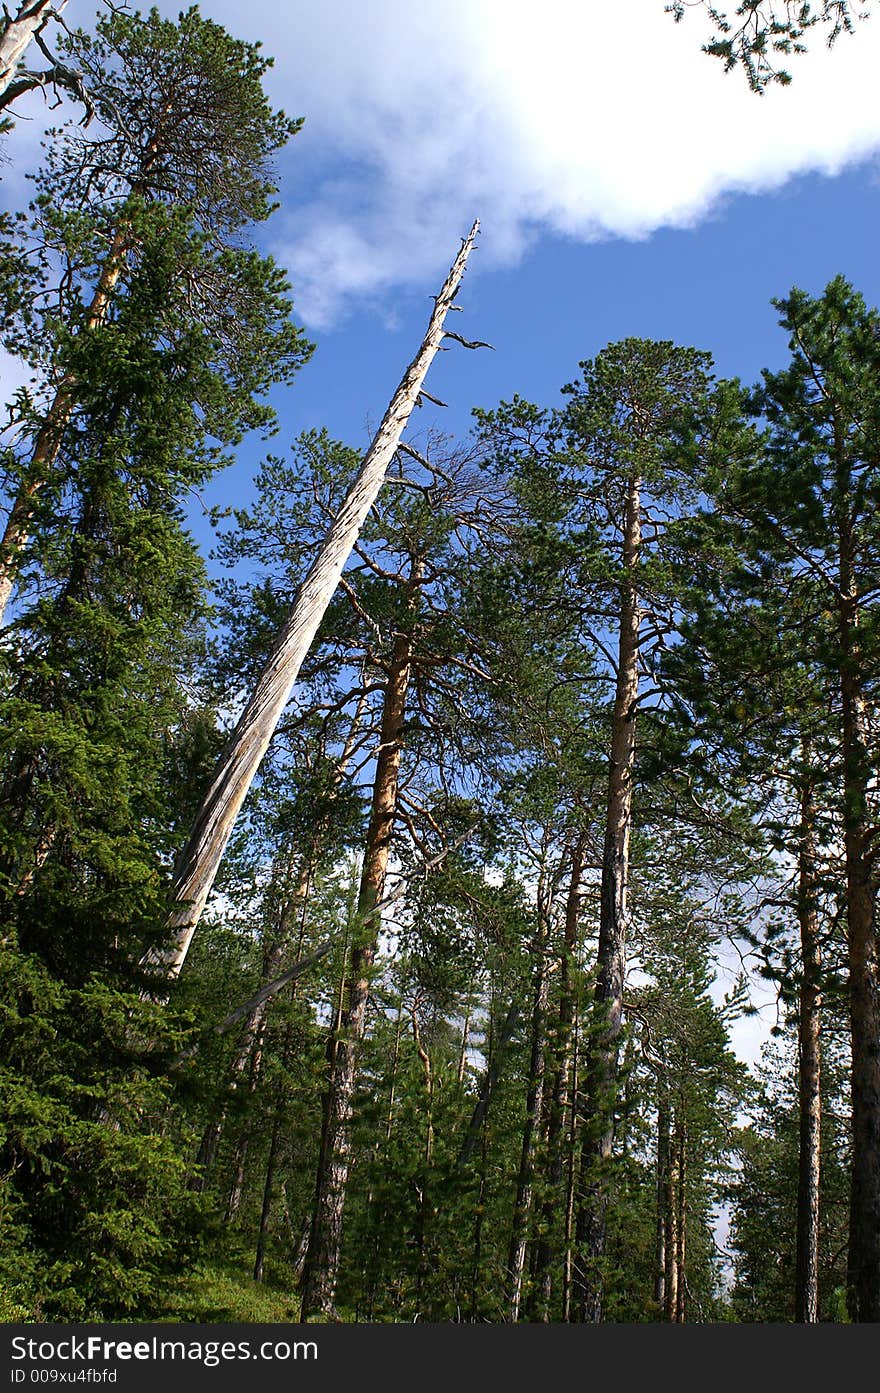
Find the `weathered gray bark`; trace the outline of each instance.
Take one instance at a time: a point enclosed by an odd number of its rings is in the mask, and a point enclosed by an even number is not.
[[[815,811],[812,786],[807,782],[802,790],[799,851],[798,900],[802,969],[799,996],[799,1076],[799,1169],[796,1252],[795,1319],[802,1324],[818,1322],[818,1284],[821,1144],[821,954],[816,896],[816,848]]]
[[[456,294],[480,225],[475,221],[436,299],[423,344],[402,378],[331,529],[309,569],[269,657],[216,768],[186,844],[175,863],[174,896],[181,907],[171,915],[169,927],[174,930],[174,943],[162,952],[149,953],[146,960],[172,978],[179,973],[206,902],[239,811],[284,710],[301,667],[369,511],[378,494],[430,366],[444,336],[444,321]]]
[[[41,32],[48,21],[54,14],[61,14],[68,0],[26,0],[19,7],[15,15],[4,22],[0,36],[0,107],[6,104],[3,98],[14,79],[26,51],[37,34]]]
[[[606,1239],[606,1200],[602,1173],[611,1159],[613,1140],[613,1104],[622,1018],[628,915],[628,888],[639,674],[641,608],[635,582],[641,544],[641,479],[635,475],[628,480],[623,525],[623,579],[621,584],[617,679],[613,710],[609,782],[601,884],[600,924],[595,995],[596,1024],[586,1069],[586,1100],[589,1128],[583,1154],[583,1178],[577,1216],[575,1278],[577,1308],[582,1321],[600,1322],[602,1305],[601,1263]]]
[[[396,816],[404,718],[412,659],[413,635],[406,630],[396,637],[385,689],[379,747],[357,909],[357,920],[344,1003],[328,1045],[329,1078],[323,1101],[323,1125],[317,1173],[312,1227],[303,1278],[301,1320],[332,1317],[340,1254],[345,1203],[351,1159],[351,1120],[360,1045],[364,1036],[371,975],[382,918],[377,909],[382,899]],[[418,562],[412,563],[410,605],[415,606],[420,575]]]

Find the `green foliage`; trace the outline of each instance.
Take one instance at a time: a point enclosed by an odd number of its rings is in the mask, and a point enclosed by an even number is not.
[[[830,47],[842,33],[852,33],[858,20],[866,19],[868,13],[861,4],[856,10],[850,0],[821,0],[817,5],[804,0],[743,0],[733,9],[722,8],[706,0],[697,0],[705,9],[716,32],[703,51],[722,60],[726,71],[741,67],[753,92],[762,93],[770,83],[790,84],[791,74],[778,64],[789,56],[805,53],[807,46],[804,41],[810,30],[819,26],[824,30],[826,44]],[[689,5],[686,0],[674,0],[665,8],[680,23]]]

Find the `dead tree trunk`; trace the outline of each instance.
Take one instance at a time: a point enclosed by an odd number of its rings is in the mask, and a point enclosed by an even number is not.
[[[397,635],[386,682],[370,819],[358,899],[356,925],[345,1004],[328,1046],[330,1071],[323,1103],[323,1121],[312,1228],[303,1281],[301,1320],[332,1316],[341,1247],[343,1215],[351,1158],[350,1128],[359,1048],[364,1035],[371,974],[381,922],[376,910],[382,899],[397,808],[398,786],[407,690],[410,678],[413,641],[411,631]],[[421,574],[417,562],[412,563],[410,603],[413,607]]]
[[[309,649],[367,515],[378,494],[430,366],[444,336],[444,321],[456,294],[480,224],[474,223],[436,300],[423,343],[403,377],[332,526],[307,573],[271,653],[219,761],[186,843],[175,865],[174,896],[181,907],[168,920],[175,939],[167,949],[148,953],[145,960],[173,978],[179,973],[211,889],[236,818],[290,696],[301,665]]]
[[[50,18],[60,14],[67,4],[67,0],[26,0],[19,8],[15,16],[7,19],[0,32],[0,109],[7,104],[3,98],[14,79],[26,51],[33,40],[43,29]]]
[[[798,902],[802,966],[799,1000],[799,1174],[797,1216],[795,1319],[802,1324],[818,1322],[818,1283],[821,1143],[821,953],[816,899],[815,832],[815,810],[812,785],[807,781],[802,791],[799,858]]]
[[[612,1155],[615,1088],[622,1017],[628,913],[628,887],[639,674],[641,609],[635,581],[641,545],[641,480],[635,475],[629,480],[625,504],[617,677],[613,711],[608,797],[602,871],[594,1034],[589,1046],[586,1076],[588,1130],[582,1160],[582,1179],[576,1231],[576,1290],[580,1319],[591,1322],[601,1321],[602,1303],[601,1261],[605,1250],[607,1198],[603,1176]]]

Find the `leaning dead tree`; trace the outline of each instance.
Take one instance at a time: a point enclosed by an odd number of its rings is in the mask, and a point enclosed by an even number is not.
[[[468,347],[477,346],[444,329],[444,322],[454,300],[480,225],[475,220],[437,297],[421,347],[405,372],[340,509],[298,591],[268,659],[220,759],[194,821],[190,836],[175,862],[174,897],[179,906],[168,921],[174,938],[167,948],[150,950],[144,964],[161,968],[169,978],[179,973],[214,881],[236,819],[291,694],[299,672],[370,509],[378,495],[413,408],[417,404],[427,371],[446,334]]]

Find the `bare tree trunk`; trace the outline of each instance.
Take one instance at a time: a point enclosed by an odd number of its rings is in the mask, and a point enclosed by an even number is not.
[[[522,1297],[524,1265],[533,1192],[533,1157],[536,1125],[543,1107],[546,1055],[545,1024],[547,1012],[548,982],[546,967],[546,929],[536,935],[534,949],[536,956],[536,970],[531,1027],[531,1041],[525,1118],[523,1127],[519,1170],[508,1259],[508,1270],[510,1287],[508,1320],[512,1323],[518,1322]]]
[[[357,919],[346,1002],[328,1048],[330,1071],[325,1095],[322,1134],[316,1182],[314,1215],[303,1281],[301,1319],[331,1317],[340,1258],[343,1216],[351,1155],[350,1127],[359,1048],[364,1035],[371,974],[381,923],[374,910],[382,899],[396,814],[404,719],[412,656],[412,633],[402,632],[396,638],[385,689],[379,750],[357,909]],[[414,606],[420,575],[417,562],[413,561],[410,602]]]
[[[479,1309],[479,1296],[481,1288],[481,1271],[487,1178],[488,1132],[487,1124],[488,1112],[488,1099],[491,1095],[491,1087],[486,1087],[486,1081],[497,1076],[496,1057],[496,1035],[494,1024],[496,996],[493,983],[490,996],[488,1037],[486,1047],[486,1070],[484,1080],[486,1106],[480,1109],[483,1093],[474,1111],[466,1140],[472,1136],[472,1147],[479,1136],[480,1148],[479,1188],[473,1209],[474,1219],[470,1283],[470,1320],[476,1322]],[[464,1147],[459,1156],[460,1165],[464,1152]],[[507,1022],[512,1019],[508,1011]]]
[[[264,1273],[266,1244],[270,1221],[274,1187],[274,1182],[280,1146],[281,1125],[283,1117],[283,1091],[281,1091],[275,1108],[269,1152],[267,1162],[253,1277],[255,1281],[262,1282]]]
[[[679,1221],[679,1157],[677,1147],[670,1140],[664,1200],[665,1308],[666,1320],[674,1323],[677,1319],[679,1304],[678,1284],[679,1280],[679,1267],[678,1263],[679,1245],[678,1225]]]
[[[553,1043],[554,1072],[547,1129],[548,1192],[542,1208],[542,1234],[537,1243],[535,1257],[535,1310],[542,1320],[549,1321],[552,1285],[553,1244],[550,1236],[554,1229],[565,1169],[563,1138],[566,1114],[570,1104],[571,1040],[574,1015],[574,995],[572,987],[572,963],[577,944],[581,888],[586,837],[582,834],[573,847],[571,875],[567,899],[560,967],[559,1004],[555,1039]]]
[[[687,1133],[685,1123],[677,1119],[675,1143],[676,1151],[676,1161],[677,1199],[675,1261],[676,1275],[676,1295],[674,1319],[676,1323],[686,1323],[686,1298],[687,1292],[686,1269],[687,1187]]]
[[[578,1019],[576,1014],[573,1025],[568,1143],[564,1216],[561,1319],[567,1323],[571,1322],[575,1288],[574,1255],[575,1217],[578,1179],[577,1156],[579,1137],[579,1126],[580,1054],[578,1032]]]
[[[667,1213],[670,1155],[669,1106],[661,1083],[661,1091],[658,1103],[657,1134],[657,1198],[654,1299],[660,1311],[665,1310],[667,1261]]]
[[[880,1322],[880,977],[875,909],[876,889],[868,795],[871,773],[864,695],[861,686],[863,664],[858,632],[858,594],[851,567],[852,539],[848,522],[841,532],[839,617],[844,781],[844,825],[852,1074],[852,1162],[847,1284],[849,1317],[856,1322]]]
[[[418,1020],[418,1001],[413,1003],[411,1015],[414,1042],[424,1075],[426,1097],[425,1120],[425,1139],[422,1181],[418,1191],[419,1202],[416,1239],[418,1262],[416,1281],[416,1315],[420,1314],[421,1302],[429,1268],[428,1251],[428,1230],[430,1211],[430,1189],[434,1147],[434,1077],[430,1055],[422,1040]]]
[[[36,35],[41,32],[49,18],[61,13],[68,0],[26,0],[19,7],[15,16],[6,20],[0,33],[0,107],[4,106],[3,95],[12,82],[27,49]]]
[[[462,1026],[461,1042],[457,1072],[457,1084],[459,1088],[463,1087],[467,1062],[472,1004],[472,995],[470,987],[465,1004],[465,1011]]]
[[[181,907],[170,916],[169,927],[175,931],[173,947],[148,953],[145,960],[174,978],[179,973],[219,868],[232,828],[294,686],[301,665],[309,649],[367,515],[378,494],[430,366],[444,336],[444,321],[456,294],[480,225],[475,221],[436,300],[422,346],[404,374],[336,518],[302,584],[267,661],[214,772],[211,783],[199,808],[188,841],[176,859],[174,897]]]
[[[641,543],[641,480],[635,476],[629,480],[625,506],[617,681],[613,711],[608,797],[602,871],[594,1036],[590,1043],[586,1074],[588,1129],[583,1152],[581,1192],[578,1209],[576,1244],[576,1291],[581,1320],[600,1322],[602,1310],[601,1260],[605,1251],[607,1198],[604,1172],[611,1158],[613,1141],[614,1095],[618,1066],[618,1046],[621,1029],[626,955],[627,908],[639,673],[641,611],[635,581]]]
[[[801,1323],[818,1322],[818,1286],[821,1138],[821,957],[816,900],[815,834],[815,810],[812,785],[807,781],[802,791],[799,857],[798,910],[800,930],[802,969],[799,997],[799,1172],[797,1218],[795,1299],[795,1320]]]

